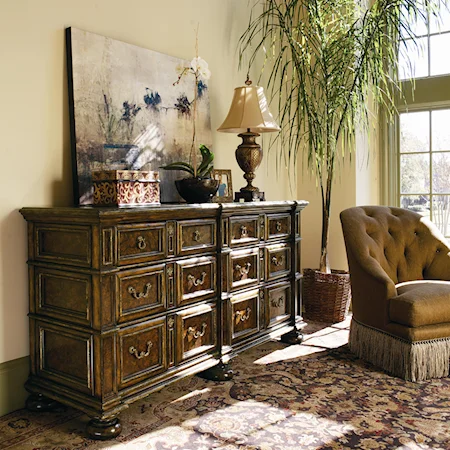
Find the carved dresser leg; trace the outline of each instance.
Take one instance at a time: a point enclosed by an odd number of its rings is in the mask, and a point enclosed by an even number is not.
[[[221,360],[218,364],[198,374],[202,378],[207,379],[213,381],[227,381],[233,379],[233,372],[229,365],[224,363]]]
[[[91,439],[100,440],[107,440],[116,438],[122,432],[122,427],[119,419],[117,418],[106,419],[94,418],[89,421],[86,427],[87,434]]]
[[[55,410],[62,407],[62,405],[56,401],[38,393],[33,393],[27,398],[26,403],[26,408],[31,411],[36,412],[46,412]]]
[[[303,341],[303,336],[301,332],[294,327],[294,329],[287,333],[282,335],[281,338],[281,342],[292,345],[299,344]]]

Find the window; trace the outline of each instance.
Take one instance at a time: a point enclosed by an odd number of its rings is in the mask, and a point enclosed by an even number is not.
[[[400,147],[399,151],[400,183],[400,205],[404,208],[415,211],[431,219],[439,228],[445,236],[450,237],[450,115],[450,109],[441,109],[416,112],[406,112],[400,114]]]
[[[415,211],[431,219],[446,237],[450,238],[450,60],[447,55],[450,47],[450,11],[441,11],[441,21],[432,15],[416,25],[415,31],[419,38],[417,48],[409,39],[401,43],[399,59],[400,75],[403,79],[403,89],[406,102],[399,105],[399,117],[388,136],[389,147],[385,164],[389,187],[385,193],[385,202]],[[414,79],[414,93],[411,88],[411,82],[406,80],[412,72]],[[410,55],[408,68],[406,54]]]
[[[425,14],[417,20],[413,28],[417,37],[414,44],[411,39],[402,40],[399,51],[399,72],[400,79],[419,78],[423,77],[436,76],[450,73],[450,59],[445,56],[450,46],[450,12],[442,9],[439,18]]]

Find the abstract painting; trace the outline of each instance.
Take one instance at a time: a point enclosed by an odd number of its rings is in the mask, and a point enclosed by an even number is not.
[[[194,76],[184,76],[179,79],[180,70],[190,65],[188,61],[170,56],[74,28],[67,28],[66,33],[69,86],[69,105],[71,124],[71,137],[74,173],[74,195],[76,204],[84,205],[93,203],[93,186],[91,178],[92,171],[119,169],[160,171],[161,202],[181,202],[173,181],[182,174],[158,169],[164,165],[179,160],[189,162],[193,136],[193,102],[196,97],[196,146],[203,144],[210,147],[212,143],[208,88],[206,82],[197,83]]]

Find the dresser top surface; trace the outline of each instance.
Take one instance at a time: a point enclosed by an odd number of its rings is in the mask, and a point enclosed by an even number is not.
[[[235,202],[225,203],[183,204],[164,204],[147,206],[129,207],[99,207],[95,206],[63,207],[25,207],[20,209],[20,213],[28,220],[32,220],[37,218],[44,219],[48,219],[54,217],[71,217],[81,219],[109,219],[132,218],[150,220],[154,217],[157,218],[162,214],[172,216],[179,219],[185,216],[194,217],[216,217],[219,211],[226,213],[247,213],[269,212],[279,210],[289,210],[293,208],[300,210],[307,206],[308,202],[304,200],[297,200],[295,201],[272,201],[239,203]]]

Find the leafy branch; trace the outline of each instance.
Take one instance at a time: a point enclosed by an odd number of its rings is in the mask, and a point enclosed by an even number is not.
[[[260,70],[268,70],[268,85],[272,100],[277,106],[281,130],[272,143],[279,141],[279,163],[297,162],[299,154],[317,179],[322,198],[322,232],[320,270],[329,273],[328,246],[332,188],[335,175],[345,159],[350,158],[354,150],[356,129],[368,133],[372,115],[376,116],[381,107],[390,118],[396,113],[396,99],[402,96],[398,75],[398,59],[399,43],[406,39],[415,44],[414,24],[432,14],[438,17],[440,9],[446,6],[447,0],[375,0],[366,3],[349,0],[255,0],[247,29],[240,38],[240,64],[245,54],[249,54],[248,70],[258,61],[258,54],[264,52],[264,62]]]

